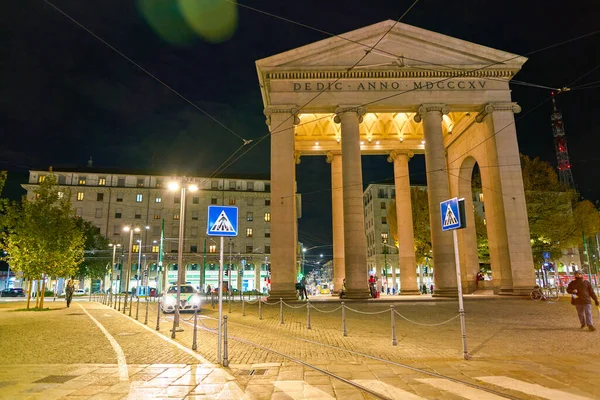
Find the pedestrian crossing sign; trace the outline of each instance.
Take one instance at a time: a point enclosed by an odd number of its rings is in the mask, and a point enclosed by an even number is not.
[[[238,235],[238,208],[230,206],[208,206],[207,231],[207,236],[222,236],[233,237]]]
[[[466,225],[466,219],[464,215],[464,199],[459,199],[455,197],[455,198],[444,201],[440,203],[441,219],[442,231],[445,231],[464,228]]]

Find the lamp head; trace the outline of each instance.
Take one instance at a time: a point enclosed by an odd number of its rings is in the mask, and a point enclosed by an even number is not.
[[[126,226],[121,229],[125,232],[129,232],[131,228],[128,226]]]
[[[142,230],[138,227],[136,227],[135,229],[134,227],[134,232],[138,233]]]
[[[168,184],[168,189],[172,191],[178,190],[179,188],[179,183],[174,181],[173,181]]]
[[[188,186],[188,189],[190,192],[194,192],[198,190],[198,186],[194,184],[192,184]]]

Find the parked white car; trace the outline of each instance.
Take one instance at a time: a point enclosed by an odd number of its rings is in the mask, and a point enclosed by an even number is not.
[[[181,289],[179,311],[192,311],[196,308],[200,311],[201,297],[192,285],[189,285],[181,285]],[[177,285],[173,285],[168,288],[167,293],[164,294],[161,299],[161,308],[164,313],[174,313],[177,302]]]

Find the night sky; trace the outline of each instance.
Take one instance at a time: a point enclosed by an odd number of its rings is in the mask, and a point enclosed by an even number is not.
[[[0,5],[0,168],[9,170],[9,184],[5,194],[17,199],[28,169],[85,165],[91,155],[95,166],[128,169],[150,169],[167,173],[210,175],[243,141],[182,100],[42,0],[3,0]],[[254,61],[328,37],[324,34],[237,6],[237,27],[218,39],[191,29],[211,22],[200,18],[186,24],[175,0],[52,0],[53,4],[244,138],[253,140],[267,133]],[[563,87],[582,77],[572,87],[600,81],[600,1],[528,0],[494,2],[481,0],[420,0],[402,22],[494,48],[522,55],[595,31],[596,35],[531,55],[516,80],[551,87]],[[414,0],[304,0],[244,0],[242,4],[338,34],[402,15]],[[600,130],[598,121],[600,84],[562,94],[556,99],[564,117],[574,177],[581,194],[594,201],[600,198],[600,170],[595,166],[599,161]],[[303,215],[299,227],[300,240],[312,246],[331,242],[330,169],[324,157],[304,157],[298,168],[298,189],[303,195]],[[551,101],[525,115],[550,96],[550,90],[512,85],[514,99],[524,108],[516,121],[521,152],[556,164],[550,123]],[[265,140],[223,172],[269,174],[269,140]],[[364,184],[393,177],[393,168],[383,157],[363,157]],[[411,162],[411,182],[425,183],[424,160],[420,155]],[[186,4],[220,3],[227,0],[179,0]]]

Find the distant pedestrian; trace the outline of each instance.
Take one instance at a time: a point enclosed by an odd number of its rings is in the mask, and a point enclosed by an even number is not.
[[[431,284],[430,287],[430,293],[433,294],[434,288],[433,284]]]
[[[301,299],[299,300],[303,300],[303,294],[301,284],[301,282],[297,282],[295,285],[295,288],[297,292],[297,296]]]
[[[594,331],[596,330],[593,324],[592,315],[592,307],[591,303],[593,299],[597,307],[600,305],[598,298],[594,292],[590,283],[590,282],[584,280],[583,275],[581,271],[575,271],[575,280],[569,283],[567,288],[567,292],[572,295],[571,304],[575,305],[581,325],[581,329],[588,327],[589,331]]]
[[[206,293],[208,294],[212,294],[212,289],[210,284],[208,285],[207,286]]]
[[[303,277],[300,283],[301,283],[301,287],[302,295],[307,301],[308,299],[308,293],[306,287],[306,278]]]
[[[421,287],[422,293],[423,294],[427,294],[427,288],[425,284],[422,284],[422,289]]]
[[[74,282],[72,278],[72,276],[67,283],[65,291],[65,295],[67,306],[67,307],[71,307],[70,306],[75,288],[74,287]]]

